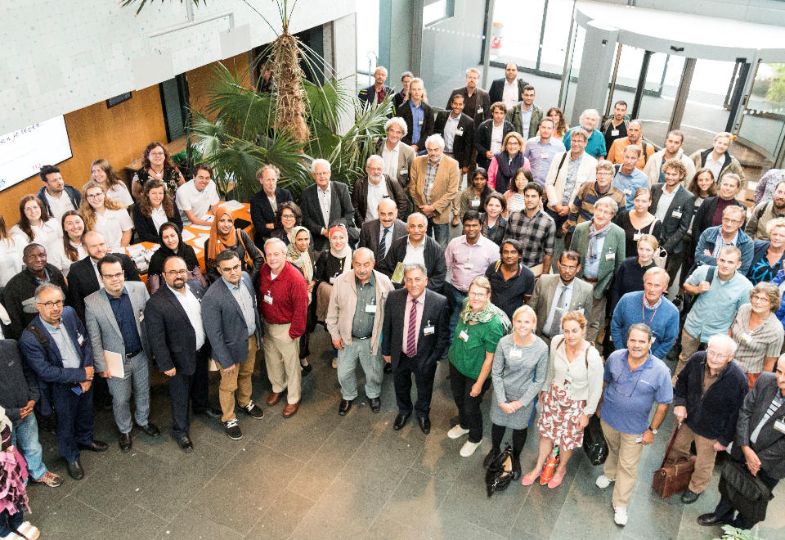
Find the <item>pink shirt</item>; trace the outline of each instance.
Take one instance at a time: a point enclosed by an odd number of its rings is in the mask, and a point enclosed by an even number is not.
[[[500,259],[499,246],[484,236],[480,237],[474,245],[468,244],[465,234],[450,241],[445,251],[445,256],[447,271],[447,282],[462,292],[467,292],[472,280],[476,277],[484,275],[489,265]]]
[[[407,354],[406,346],[408,338],[408,330],[413,298],[410,293],[407,296],[404,320],[404,327],[402,349],[403,354]],[[425,289],[422,294],[417,299],[416,309],[417,317],[416,323],[417,333],[414,338],[415,342],[415,347],[417,346],[424,308],[423,304],[425,299]]]

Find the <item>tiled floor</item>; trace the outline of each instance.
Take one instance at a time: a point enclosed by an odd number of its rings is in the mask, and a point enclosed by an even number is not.
[[[662,502],[649,490],[651,473],[659,464],[671,425],[667,425],[652,448],[645,451],[626,529],[613,525],[609,491],[603,493],[593,485],[601,467],[593,468],[581,453],[574,459],[570,473],[562,486],[554,491],[536,485],[527,489],[516,483],[488,500],[485,494],[482,460],[490,445],[488,435],[475,455],[465,460],[457,454],[462,443],[445,437],[454,409],[444,366],[439,367],[432,411],[433,430],[425,437],[413,421],[398,433],[391,428],[396,411],[391,376],[385,376],[381,414],[374,414],[359,398],[346,418],[337,416],[339,393],[334,372],[329,366],[329,352],[311,357],[316,367],[303,383],[303,402],[299,414],[285,421],[281,416],[281,405],[266,409],[262,421],[239,415],[245,438],[234,442],[224,435],[217,421],[200,417],[193,422],[194,454],[184,455],[168,435],[155,440],[136,433],[132,454],[120,454],[111,413],[102,411],[97,418],[96,436],[112,444],[106,454],[82,454],[87,478],[78,482],[68,478],[51,435],[42,435],[49,467],[67,477],[61,488],[31,487],[32,522],[41,528],[44,539],[209,539],[436,538],[588,539],[708,539],[721,536],[721,529],[697,527],[695,516],[712,509],[719,497],[715,481],[698,502],[685,508],[676,497]],[[762,539],[785,539],[785,490],[780,485],[769,507],[769,519],[758,529]],[[168,401],[165,386],[154,386],[153,419],[165,432],[169,425]],[[522,458],[524,470],[535,458],[537,436],[531,435]],[[262,403],[269,387],[263,372],[255,380],[255,398]],[[326,351],[329,341],[321,328],[312,339],[315,351]]]

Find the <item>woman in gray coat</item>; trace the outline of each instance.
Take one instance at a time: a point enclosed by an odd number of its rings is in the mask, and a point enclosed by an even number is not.
[[[513,315],[513,333],[500,339],[496,350],[492,366],[493,397],[491,401],[492,447],[484,462],[486,469],[499,454],[502,441],[507,428],[512,429],[513,455],[513,478],[517,479],[521,474],[520,455],[526,440],[528,423],[531,416],[534,398],[542,388],[547,373],[548,361],[548,348],[544,341],[534,334],[537,324],[537,316],[531,307],[524,305],[516,310]]]

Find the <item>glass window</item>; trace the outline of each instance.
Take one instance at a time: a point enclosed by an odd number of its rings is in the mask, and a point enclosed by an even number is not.
[[[377,64],[379,41],[379,1],[368,1],[366,2],[358,2],[356,8],[357,70],[357,82],[358,88],[364,88],[373,84],[372,73]]]

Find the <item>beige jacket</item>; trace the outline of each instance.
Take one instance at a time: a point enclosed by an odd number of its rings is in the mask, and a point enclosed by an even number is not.
[[[451,204],[458,194],[460,175],[458,163],[455,159],[445,155],[441,159],[432,188],[430,199],[436,213],[433,219],[433,224],[445,224],[449,222]],[[415,207],[415,211],[419,211],[418,207],[426,204],[424,195],[426,179],[428,156],[419,156],[414,159],[410,173],[410,182],[408,188]]]
[[[356,279],[353,270],[340,275],[335,281],[332,288],[328,310],[325,322],[332,339],[341,339],[346,344],[350,344],[352,340],[352,326],[357,300]],[[374,270],[373,274],[375,281],[376,310],[371,338],[371,354],[376,354],[379,347],[384,315],[384,305],[388,295],[394,288],[389,278],[383,274]]]

